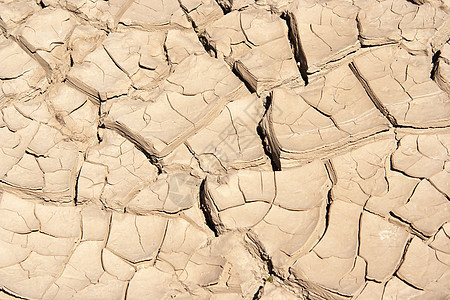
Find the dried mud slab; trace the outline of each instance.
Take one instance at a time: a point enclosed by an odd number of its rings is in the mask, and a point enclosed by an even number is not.
[[[0,58],[2,62],[2,67],[0,71],[0,105],[4,106],[7,102],[25,100],[36,95],[45,90],[48,86],[45,70],[31,57],[26,52],[21,49],[20,45],[15,42],[11,39],[7,39],[3,36],[0,36]]]
[[[361,293],[358,297],[362,299],[366,297],[386,297],[386,288],[394,281],[400,279],[400,285],[392,294],[399,295],[412,288],[422,295],[438,295],[442,296],[448,294],[445,278],[449,266],[444,263],[440,267],[438,259],[434,265],[430,261],[414,274],[426,274],[428,268],[435,268],[437,273],[426,277],[418,276],[424,280],[420,286],[416,285],[411,274],[402,277],[402,268],[408,270],[412,260],[419,264],[416,250],[411,250],[411,246],[415,248],[423,244],[422,256],[429,251],[445,257],[446,252],[434,249],[427,245],[433,240],[432,235],[437,234],[440,227],[448,221],[448,199],[436,211],[442,212],[446,217],[431,222],[431,215],[414,217],[405,215],[407,210],[424,196],[423,189],[427,189],[428,180],[411,178],[393,168],[390,161],[396,154],[396,143],[392,140],[384,140],[364,146],[347,154],[332,158],[329,163],[335,175],[335,182],[330,193],[331,203],[329,210],[329,222],[324,235],[311,251],[296,262],[293,267],[295,278],[308,286],[314,292],[326,298],[339,298],[355,296]],[[432,186],[427,192],[429,196],[437,202],[446,197]],[[429,218],[432,228],[428,229],[414,225],[416,219]],[[384,284],[385,288],[375,289],[369,280]],[[322,268],[331,268],[325,277]],[[428,208],[421,207],[418,211]],[[425,286],[432,286],[429,290]],[[432,222],[439,223],[433,226]],[[398,215],[403,213],[403,218]]]
[[[216,173],[233,169],[240,169],[255,166],[260,166],[265,164],[268,160],[264,152],[258,132],[258,121],[262,118],[264,111],[263,105],[253,94],[233,101],[226,105],[225,107],[217,118],[185,142],[186,145],[199,162],[200,168],[207,172]]]
[[[295,90],[281,89],[274,89],[271,96],[272,104],[264,118],[262,125],[265,130],[272,155],[278,157],[283,163],[292,164],[291,160],[308,160],[326,157],[330,152],[358,141],[389,129],[389,123],[376,108],[367,94],[347,65],[344,65],[311,82],[306,87]]]
[[[287,19],[291,30],[291,39],[297,44],[296,55],[303,60],[302,63],[307,65],[303,66],[308,73],[314,73],[327,66],[328,63],[341,59],[350,53],[355,51],[360,47],[356,17],[359,11],[357,7],[346,1],[298,1],[287,15]]]
[[[105,119],[105,126],[120,132],[124,135],[132,135],[137,142],[144,145],[145,150],[150,154],[159,158],[163,158],[203,127],[217,117],[228,102],[246,94],[243,84],[237,79],[225,65],[205,54],[200,55],[191,55],[178,64],[174,72],[168,77],[166,82],[167,88],[152,99],[145,101],[130,98],[111,101],[108,115]]]
[[[445,4],[439,8],[437,3],[421,1],[423,3],[413,3],[417,1],[402,1],[392,0],[373,3],[364,0],[360,1],[355,1],[354,5],[360,8],[357,18],[361,44],[367,46],[380,45],[400,42],[409,52],[418,54],[421,52],[426,52],[430,50],[430,46],[429,42],[436,34],[440,30],[445,30],[445,20],[448,19],[448,9]]]
[[[267,11],[256,9],[247,9],[242,11],[233,11],[207,26],[202,34],[217,56],[223,57],[245,81],[250,89],[260,94],[282,84],[291,84],[297,82],[300,75],[287,38],[288,29],[284,21],[278,16]]]
[[[7,106],[1,109],[2,120],[0,124],[2,145],[0,177],[2,184],[16,188],[28,194],[51,201],[71,202],[75,194],[76,174],[79,164],[82,159],[81,151],[87,147],[81,142],[67,137],[60,128],[56,128],[60,125],[45,102],[37,100]]]
[[[5,0],[0,2],[0,299],[341,299],[447,299],[450,294],[450,59],[449,3],[439,0],[334,1],[302,0],[39,0]]]
[[[220,233],[232,230],[247,230],[248,239],[263,253],[272,259],[274,269],[286,269],[289,265],[288,261],[292,261],[301,253],[307,252],[315,241],[320,237],[324,228],[324,216],[326,212],[327,194],[331,186],[325,167],[321,162],[317,161],[302,167],[279,172],[237,171],[239,172],[215,179],[208,176],[204,185],[204,205],[211,215],[215,230]],[[286,178],[294,179],[299,185],[290,185]],[[295,200],[301,198],[305,200],[301,203]]]
[[[437,84],[430,78],[431,70],[431,62],[429,57],[412,55],[400,47],[382,47],[357,57],[351,65],[353,71],[378,109],[395,125],[419,128],[440,127],[448,126],[450,110],[449,101],[449,94],[441,90]],[[441,108],[435,111],[436,106]],[[424,70],[425,66],[429,68]]]

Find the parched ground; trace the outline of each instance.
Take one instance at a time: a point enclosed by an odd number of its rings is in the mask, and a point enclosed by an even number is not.
[[[446,0],[36,0],[0,0],[0,299],[227,299],[449,299],[450,289],[450,3]]]

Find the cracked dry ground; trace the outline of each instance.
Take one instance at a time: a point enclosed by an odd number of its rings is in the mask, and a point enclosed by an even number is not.
[[[0,0],[0,299],[359,299],[448,299],[450,292],[450,34],[449,3],[445,1],[367,0],[106,0]]]

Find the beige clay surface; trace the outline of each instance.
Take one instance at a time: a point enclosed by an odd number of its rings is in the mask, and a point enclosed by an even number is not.
[[[0,299],[152,300],[157,299],[356,299],[360,300],[415,299],[444,300],[450,297],[450,4],[446,0],[0,0]]]

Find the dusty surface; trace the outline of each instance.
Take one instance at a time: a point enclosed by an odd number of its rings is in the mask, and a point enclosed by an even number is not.
[[[450,32],[449,3],[445,0],[408,1],[404,0],[279,0],[0,0],[0,299],[342,299],[447,299],[450,294]]]

